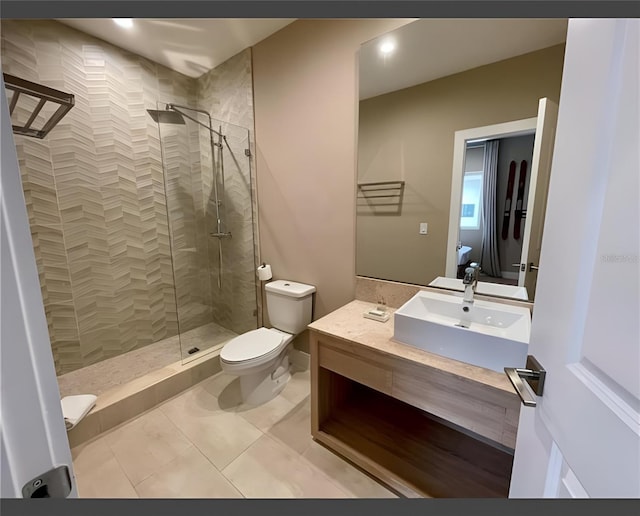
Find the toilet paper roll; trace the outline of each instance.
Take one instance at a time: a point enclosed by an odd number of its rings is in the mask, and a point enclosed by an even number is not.
[[[257,268],[258,278],[262,281],[266,281],[272,279],[272,273],[271,268],[269,264],[263,264]]]

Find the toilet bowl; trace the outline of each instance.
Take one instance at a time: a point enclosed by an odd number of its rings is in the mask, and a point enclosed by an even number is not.
[[[228,373],[238,375],[240,379],[241,394],[243,402],[253,405],[259,405],[276,396],[284,387],[290,378],[289,357],[289,345],[294,336],[274,329],[268,329],[263,327],[246,333],[229,341],[221,350],[220,359],[222,369]]]
[[[276,280],[265,285],[268,314],[274,328],[260,328],[252,330],[232,339],[224,345],[220,353],[220,363],[223,371],[239,376],[242,402],[251,405],[260,405],[272,399],[282,391],[291,377],[289,355],[293,338],[305,329],[312,318],[312,295],[316,289],[312,286],[285,280]]]

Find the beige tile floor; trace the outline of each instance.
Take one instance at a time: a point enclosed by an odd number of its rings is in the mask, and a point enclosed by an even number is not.
[[[72,450],[74,468],[80,497],[121,498],[353,498],[396,497],[393,493],[359,470],[311,439],[310,433],[309,370],[295,372],[285,389],[278,397],[259,407],[246,406],[240,403],[238,378],[224,373],[217,374],[140,416]]]

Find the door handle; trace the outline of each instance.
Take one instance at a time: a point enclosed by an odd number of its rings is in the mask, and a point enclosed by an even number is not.
[[[534,270],[539,270],[539,267],[534,265],[532,261],[529,265],[529,272],[533,271]]]
[[[24,498],[67,498],[72,489],[72,483],[68,466],[64,465],[52,469],[36,477],[25,484],[22,489],[22,494]]]
[[[525,271],[525,267],[526,267],[524,263],[523,264],[519,263],[512,263],[511,266],[514,267],[518,267],[523,272]]]
[[[505,367],[504,370],[522,402],[526,406],[536,407],[537,401],[530,393],[524,384],[523,380],[528,384],[537,396],[542,396],[546,376],[546,372],[533,355],[528,355],[526,364],[526,368],[513,368]]]

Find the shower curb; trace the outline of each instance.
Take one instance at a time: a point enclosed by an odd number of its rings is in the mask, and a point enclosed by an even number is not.
[[[67,433],[70,447],[73,448],[90,440],[111,429],[138,416],[211,376],[221,372],[219,350],[184,364],[178,362],[152,372],[125,384],[113,388],[98,396],[95,406],[76,426]]]

